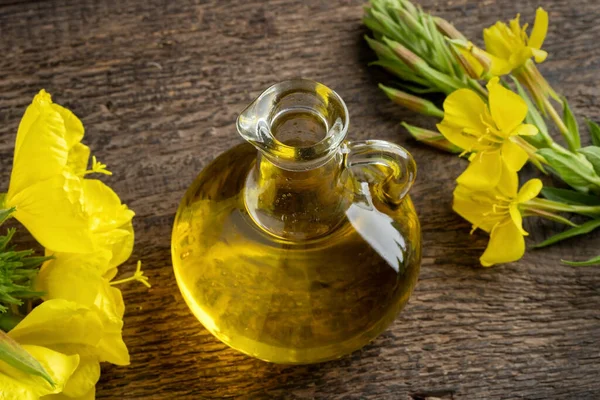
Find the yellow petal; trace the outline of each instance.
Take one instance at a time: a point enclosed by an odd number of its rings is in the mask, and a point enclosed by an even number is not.
[[[475,201],[472,195],[475,191],[459,184],[455,189],[453,195],[453,210],[463,218],[475,226],[489,233],[493,227],[493,223],[485,216],[492,211],[493,202],[491,198],[489,202],[479,201]]]
[[[56,385],[53,387],[47,382],[43,378],[25,373],[9,365],[0,360],[0,400],[36,400],[41,396],[62,391],[66,381],[70,378],[77,367],[79,362],[79,355],[68,356],[44,347],[29,345],[23,345],[23,348],[37,360],[48,373]]]
[[[98,347],[98,357],[101,362],[109,362],[113,364],[122,366],[130,364],[130,358],[128,350],[122,338],[122,334],[120,332],[116,333],[109,333],[104,335]]]
[[[517,196],[518,182],[518,176],[517,172],[509,169],[506,165],[506,163],[503,163],[501,177],[498,183],[497,189],[501,195],[509,199],[513,199]]]
[[[486,126],[481,122],[481,117],[485,112],[486,106],[482,99],[475,92],[468,89],[459,89],[450,94],[446,99],[443,106],[444,110],[444,119],[441,125],[448,125],[465,129],[476,132],[482,135],[486,132]]]
[[[537,179],[532,179],[525,183],[521,188],[518,193],[517,198],[517,203],[522,203],[530,200],[534,198],[539,194],[543,187],[542,181],[536,178]]]
[[[83,182],[83,191],[86,211],[92,216],[92,230],[96,232],[103,232],[121,227],[131,221],[135,213],[122,204],[117,194],[109,187],[101,181],[94,179],[85,179]]]
[[[457,178],[457,183],[478,190],[488,190],[495,187],[500,180],[502,168],[502,161],[499,150],[493,152],[485,152],[477,153],[470,163],[466,170]]]
[[[519,230],[511,220],[501,224],[494,228],[490,236],[490,240],[486,249],[480,260],[482,266],[487,267],[497,264],[512,262],[520,259],[523,255],[525,251],[525,242],[523,237]]]
[[[18,129],[15,147],[13,165],[7,197],[10,198],[41,180],[48,179],[61,173],[67,163],[68,147],[65,139],[66,130],[62,116],[51,107],[51,99],[49,94],[42,90],[34,99],[32,103],[27,109],[22,119]]]
[[[72,173],[81,177],[87,168],[89,161],[90,155],[90,151],[89,147],[81,143],[76,143],[69,151],[68,156],[68,160],[67,165],[71,170]]]
[[[507,134],[513,131],[525,118],[528,110],[525,102],[520,96],[505,88],[500,84],[498,78],[493,78],[488,84],[490,109],[492,117],[498,128],[503,132]]]
[[[509,211],[512,221],[522,235],[525,236],[529,234],[523,229],[523,219],[521,214],[518,208],[518,204],[516,203],[511,203],[509,207]]]
[[[81,306],[88,310],[94,310],[100,326],[96,325],[96,341],[92,343],[85,343],[95,348],[84,351],[79,347],[71,345],[77,341],[68,340],[60,346],[55,348],[66,353],[77,352],[83,355],[93,355],[101,361],[106,361],[119,365],[127,365],[129,361],[129,354],[122,337],[122,318],[124,309],[122,297],[119,290],[111,287],[108,281],[99,274],[97,269],[87,267],[84,262],[78,263],[76,258],[58,255],[56,259],[45,263],[39,274],[37,288],[46,292],[45,298],[51,299],[41,304],[44,304],[55,299],[64,299]],[[80,255],[81,260],[86,255]]]
[[[447,125],[443,123],[437,124],[437,127],[439,131],[448,141],[457,146],[463,149],[471,149],[478,144],[476,137],[468,135],[462,134],[462,128]]]
[[[110,268],[117,267],[127,260],[131,256],[134,243],[134,233],[131,221],[130,221],[120,228],[103,234],[102,237],[102,242],[104,246],[110,246],[111,256],[108,266]],[[101,241],[98,237],[97,242]]]
[[[547,33],[549,21],[548,14],[544,9],[540,7],[536,11],[536,17],[528,43],[528,46],[538,49],[541,49]]]
[[[513,69],[519,68],[525,64],[533,55],[533,48],[529,47],[521,47],[515,50],[509,59],[509,63],[510,63]]]
[[[7,196],[6,205],[16,207],[15,218],[24,225],[40,244],[47,248],[57,251],[79,253],[91,252],[93,248],[88,216],[83,207],[83,198],[81,184],[81,180],[73,174],[67,172],[63,172],[48,179],[33,183],[12,197]]]
[[[48,395],[41,398],[41,400],[95,400],[95,385],[92,389],[85,394],[81,396],[75,397],[69,397],[62,393]]]
[[[79,366],[68,380],[63,390],[64,395],[74,399],[77,399],[87,395],[92,390],[93,390],[100,376],[100,364],[95,357],[82,357],[80,360]]]
[[[511,132],[510,136],[520,135],[521,136],[532,136],[536,135],[539,131],[538,131],[537,127],[531,124],[522,124],[518,126]]]
[[[529,158],[527,153],[518,145],[514,143],[510,140],[505,140],[502,146],[502,158],[509,170],[517,172],[523,167]]]
[[[114,305],[115,303],[115,308],[118,316],[122,319],[124,314],[124,304],[123,297],[121,292],[118,288],[114,287],[111,287],[112,301]]]
[[[519,38],[521,37],[521,35],[520,14],[516,14],[518,15],[513,19],[509,21],[509,22],[510,29],[515,38]]]
[[[98,268],[88,266],[84,261],[79,260],[86,257],[82,254],[79,258],[73,257],[66,257],[59,253],[56,259],[46,262],[40,271],[36,280],[36,289],[45,292],[44,299],[48,300],[55,299],[64,299],[78,304],[89,309],[97,309],[100,315],[104,329],[109,329],[114,325],[118,331],[122,326],[121,305],[116,303],[112,289],[108,281],[102,277]]]
[[[44,302],[35,308],[12,330],[7,334],[12,338],[23,344],[28,344],[44,346],[58,350],[57,345],[82,345],[96,347],[102,338],[103,330],[103,325],[97,312],[69,301],[61,299],[53,299]]]
[[[490,73],[494,76],[502,76],[508,74],[512,71],[512,66],[508,60],[497,57],[489,53],[490,61],[491,59]]]
[[[456,46],[456,48],[461,55],[471,68],[477,78],[481,77],[484,71],[484,67],[473,55],[470,51],[464,48]]]
[[[484,40],[485,46],[487,51],[497,57],[503,59],[507,59],[511,56],[511,51],[510,47],[506,41],[503,37],[503,32],[505,29],[506,25],[501,22],[497,22],[496,24],[488,28],[484,29]]]
[[[547,51],[532,48],[532,54],[536,62],[537,63],[541,63],[545,61],[548,55]]]
[[[57,104],[53,103],[51,105],[52,110],[60,114],[63,120],[65,127],[65,138],[68,148],[70,149],[82,140],[84,135],[84,128],[82,122],[69,110]]]

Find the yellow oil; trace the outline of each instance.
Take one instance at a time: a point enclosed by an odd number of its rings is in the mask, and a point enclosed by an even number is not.
[[[287,216],[308,211],[314,214],[309,223],[292,225],[297,229],[312,229],[310,223],[327,220],[330,228],[317,235],[281,237],[260,227],[249,213],[245,199],[248,177],[257,173],[257,150],[249,144],[242,144],[223,154],[205,168],[190,187],[180,205],[174,225],[172,244],[174,271],[184,298],[195,315],[208,330],[226,344],[247,354],[269,362],[292,364],[313,363],[337,358],[362,347],[386,329],[406,303],[416,283],[420,262],[420,227],[412,202],[408,197],[398,205],[389,205],[378,199],[367,184],[353,186],[358,193],[348,193],[348,185],[342,185],[349,203],[335,224],[324,214],[332,211],[327,207],[320,208],[309,203],[319,198],[322,188],[309,196],[303,196],[284,184],[278,185],[260,200],[266,208],[274,213],[282,206]],[[305,176],[302,188],[324,186],[324,177],[319,173]]]

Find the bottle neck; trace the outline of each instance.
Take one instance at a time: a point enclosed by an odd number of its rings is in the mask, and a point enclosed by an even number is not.
[[[282,168],[259,153],[255,166],[249,173],[246,184],[245,197],[246,208],[255,223],[267,232],[283,239],[304,240],[321,236],[333,230],[345,217],[345,213],[352,200],[351,182],[348,171],[343,164],[343,155],[339,152],[321,165],[307,170],[290,170]]]

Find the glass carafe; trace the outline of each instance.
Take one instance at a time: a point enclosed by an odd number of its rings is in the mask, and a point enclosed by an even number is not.
[[[202,171],[185,194],[177,212],[172,237],[172,253],[175,275],[183,296],[193,313],[209,331],[226,344],[249,355],[271,362],[297,364],[318,362],[337,358],[362,347],[386,329],[406,303],[416,283],[420,266],[421,240],[418,218],[408,194],[416,173],[415,162],[406,150],[392,143],[376,140],[345,142],[349,121],[347,107],[336,93],[318,82],[299,79],[279,83],[269,88],[242,112],[237,121],[237,129],[246,142],[222,154]]]

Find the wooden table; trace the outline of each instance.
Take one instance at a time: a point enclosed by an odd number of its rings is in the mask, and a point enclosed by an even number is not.
[[[142,259],[153,286],[149,291],[137,284],[124,287],[126,309],[124,337],[132,355],[130,367],[105,366],[96,392],[99,399],[289,398],[374,399],[600,399],[600,269],[560,266],[559,259],[584,259],[598,254],[600,235],[596,234],[539,251],[529,251],[520,262],[490,269],[478,268],[478,259],[488,240],[483,234],[469,235],[470,225],[450,211],[452,184],[465,162],[413,142],[399,125],[402,120],[430,125],[391,103],[375,86],[380,77],[366,65],[374,56],[363,43],[362,1],[255,0],[235,1],[104,0],[52,1],[1,0],[0,23],[0,189],[6,191],[17,124],[26,106],[41,87],[50,91],[56,101],[72,109],[83,121],[87,130],[85,141],[115,174],[106,180],[135,212],[136,246],[131,260],[121,268],[121,274],[133,271],[136,259]],[[366,348],[338,361],[308,366],[278,366],[252,359],[229,349],[210,335],[191,314],[181,297],[171,269],[170,240],[173,217],[180,198],[197,173],[219,153],[241,141],[233,127],[238,112],[265,88],[277,81],[300,76],[320,81],[336,90],[346,100],[351,116],[350,138],[381,138],[405,145],[414,155],[421,170],[412,195],[422,219],[424,256],[420,282],[409,304],[388,331]],[[552,19],[546,46],[550,59],[540,67],[549,80],[567,96],[576,112],[599,120],[600,7],[595,0],[554,0],[543,2]],[[423,7],[451,20],[469,37],[480,40],[482,28],[521,11],[525,20],[531,20],[539,1],[508,2],[499,0],[423,0]],[[556,226],[535,219],[526,223],[531,244],[556,231]]]

